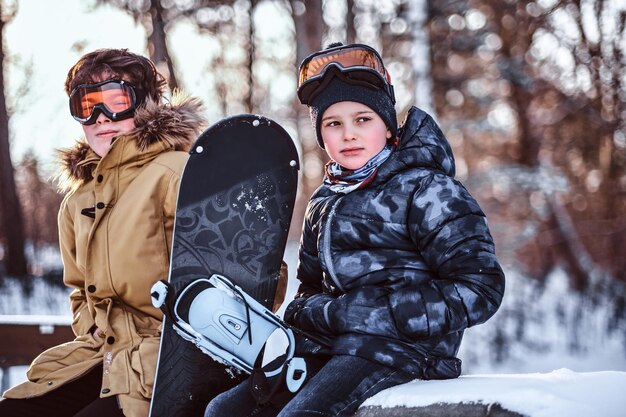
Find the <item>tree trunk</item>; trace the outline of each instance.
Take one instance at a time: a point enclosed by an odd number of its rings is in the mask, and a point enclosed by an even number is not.
[[[518,27],[499,31],[502,42],[500,67],[505,69],[506,73],[501,74],[510,81],[511,88],[509,104],[517,116],[518,144],[518,151],[514,159],[516,163],[538,169],[540,164],[539,155],[542,143],[542,136],[531,128],[535,125],[528,115],[532,100],[539,92],[537,77],[520,51],[529,51],[537,27],[533,25],[533,17],[518,11],[521,6],[518,2],[515,6]],[[569,273],[571,286],[580,290],[585,288],[596,267],[566,208],[559,200],[557,195],[546,195],[548,213],[550,221],[554,226],[554,232],[557,242],[563,242],[554,249],[562,259],[565,268]],[[501,22],[504,18],[504,8],[493,8],[497,11],[494,19]]]
[[[0,195],[1,235],[4,239],[5,252],[4,256],[6,272],[9,276],[22,277],[27,276],[27,265],[24,250],[25,242],[20,202],[17,194],[13,167],[10,152],[8,120],[8,114],[4,89],[4,42],[3,38],[4,22],[2,18],[2,2],[0,1],[0,128]]]
[[[346,19],[346,38],[347,44],[351,44],[356,42],[356,29],[354,21],[355,17],[354,6],[354,0],[347,0],[346,3],[347,8]]]
[[[253,70],[253,66],[255,61],[255,33],[254,14],[258,1],[256,0],[250,0],[248,35],[248,92],[245,98],[246,111],[251,114],[254,110],[254,106],[253,99],[255,79]]]
[[[313,191],[321,184],[323,173],[321,169],[317,172],[310,168],[321,161],[325,161],[327,157],[324,151],[318,147],[314,132],[311,126],[307,108],[298,103],[294,106],[297,125],[298,137],[301,143],[302,155],[302,185],[298,194],[291,231],[291,238],[296,239],[300,234],[304,211],[304,207]],[[307,2],[305,11],[297,9],[304,3],[294,0],[290,0],[295,29],[296,47],[296,67],[300,64],[305,57],[316,51],[321,49],[322,36],[324,28],[322,2],[318,1]]]
[[[412,68],[415,75],[415,80],[414,101],[415,105],[436,118],[435,109],[433,102],[433,82],[431,74],[431,64],[430,41],[427,29],[427,23],[429,20],[429,13],[428,0],[409,1],[409,17],[411,21],[413,42],[412,64]]]
[[[296,13],[297,7],[294,7],[294,3],[301,3],[298,1],[291,0],[293,13],[292,14],[295,26],[297,62],[298,65],[307,56],[321,48],[321,44],[324,26],[323,19],[323,13],[322,2],[306,2],[306,12],[299,14]]]
[[[557,249],[564,258],[566,269],[569,274],[570,285],[577,290],[582,290],[587,289],[590,279],[597,276],[600,271],[590,256],[577,231],[571,217],[561,202],[558,195],[547,196],[547,201],[549,209],[549,220],[555,227],[556,239],[558,243]]]
[[[166,34],[165,29],[165,23],[163,19],[163,9],[160,0],[151,0],[150,5],[151,30],[148,36],[148,47],[150,58],[155,64],[161,73],[165,75],[170,89],[173,90],[179,86],[175,75],[175,70],[168,51]]]

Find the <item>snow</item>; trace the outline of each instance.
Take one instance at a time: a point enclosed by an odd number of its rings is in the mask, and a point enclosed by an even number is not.
[[[463,362],[463,372],[471,374],[549,372],[555,369],[567,368],[577,372],[603,371],[607,370],[626,371],[626,318],[615,311],[619,302],[618,294],[624,294],[623,289],[608,287],[594,290],[593,297],[588,293],[582,294],[569,288],[567,276],[562,270],[556,270],[548,276],[545,282],[530,280],[513,271],[506,270],[507,285],[503,302],[498,312],[487,323],[467,329],[459,354]]]
[[[35,315],[50,315],[71,316],[69,301],[68,297],[71,290],[61,284],[52,284],[41,278],[31,278],[26,282],[21,282],[17,279],[5,278],[0,281],[0,315],[28,316]]]
[[[477,375],[464,375],[455,380],[435,381],[415,381],[383,391],[367,400],[362,406],[379,406],[384,408],[401,406],[408,407],[420,407],[440,403],[474,403],[491,404],[498,403],[507,409],[525,415],[535,417],[587,417],[591,416],[614,417],[623,417],[626,413],[626,397],[623,392],[626,385],[626,372],[607,371],[579,373],[566,369],[560,369],[548,373]]]
[[[467,330],[459,354],[463,362],[463,374],[459,379],[443,381],[415,381],[385,390],[366,401],[363,406],[382,407],[421,407],[441,403],[499,404],[506,409],[531,417],[572,417],[585,416],[626,417],[626,333],[624,316],[616,315],[614,301],[611,296],[620,292],[609,286],[596,292],[594,297],[572,291],[567,284],[567,275],[556,269],[543,284],[529,280],[513,270],[507,270],[507,288],[503,303],[497,314],[486,323]],[[67,323],[71,320],[67,298],[69,290],[34,278],[28,296],[24,295],[24,287],[15,281],[7,280],[0,287],[0,320],[5,323],[45,324]],[[279,311],[280,316],[296,292],[298,283],[295,279],[297,242],[289,242],[285,256],[289,269],[289,280],[285,302]],[[11,385],[25,380],[26,367],[13,367],[7,372]],[[270,358],[285,352],[285,337],[270,344],[267,351]]]
[[[17,325],[71,325],[72,321],[72,317],[69,315],[0,315],[0,324]]]

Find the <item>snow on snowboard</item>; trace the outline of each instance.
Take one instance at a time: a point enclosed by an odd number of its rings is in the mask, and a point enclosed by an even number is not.
[[[245,374],[233,377],[232,367],[247,370],[250,364],[239,360],[238,340],[259,344],[259,338],[252,330],[271,333],[275,327],[282,328],[268,311],[272,307],[294,204],[297,186],[298,156],[292,140],[282,127],[265,117],[254,115],[241,115],[222,120],[206,130],[195,143],[182,176],[177,205],[169,279],[162,294],[153,288],[153,301],[167,312],[163,325],[158,363],[150,413],[150,417],[165,417],[202,416],[209,399],[239,382]],[[216,309],[218,304],[222,312],[206,314],[206,308]],[[206,335],[217,344],[206,342]],[[237,352],[228,357],[230,351]]]

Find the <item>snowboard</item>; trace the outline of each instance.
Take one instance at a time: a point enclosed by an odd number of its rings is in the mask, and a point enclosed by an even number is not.
[[[213,125],[201,134],[193,146],[181,179],[176,212],[169,277],[170,290],[179,293],[194,280],[207,278],[214,274],[225,276],[268,309],[272,308],[296,195],[299,165],[297,151],[289,135],[280,125],[265,117],[245,114],[228,118]],[[225,365],[211,358],[192,343],[181,338],[172,327],[172,322],[164,317],[156,375],[150,410],[150,417],[202,417],[209,400],[240,382],[247,375],[238,375]]]

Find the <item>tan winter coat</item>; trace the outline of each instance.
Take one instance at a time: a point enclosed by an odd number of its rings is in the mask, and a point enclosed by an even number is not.
[[[200,103],[193,99],[181,97],[166,105],[148,104],[135,115],[136,130],[127,136],[117,137],[106,157],[100,158],[83,141],[61,154],[70,186],[59,213],[60,244],[64,266],[64,283],[74,289],[70,296],[75,340],[47,350],[34,360],[27,374],[29,380],[4,393],[5,398],[23,398],[41,395],[83,375],[101,362],[105,366],[100,397],[117,396],[126,417],[147,416],[157,360],[162,313],[151,305],[150,290],[153,283],[168,276],[171,242],[179,180],[188,156],[187,151],[204,126],[200,113]],[[95,326],[103,331],[99,337],[91,336]]]

